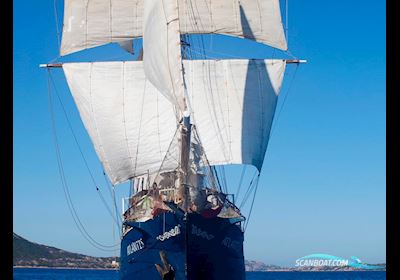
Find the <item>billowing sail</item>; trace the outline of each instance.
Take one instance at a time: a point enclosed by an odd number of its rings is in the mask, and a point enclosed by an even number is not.
[[[279,49],[286,50],[287,46],[282,24],[279,4],[279,0],[178,0],[178,6],[180,23],[179,27],[181,34],[222,34],[250,39]],[[129,39],[142,37],[143,25],[144,0],[65,0],[64,9],[64,21],[62,38],[61,55],[63,55],[113,42],[125,41]]]
[[[189,63],[185,63],[186,74],[185,78],[188,82],[188,89],[194,121],[202,144],[208,160],[212,165],[227,164],[249,164],[254,166],[259,170],[261,169],[269,138],[270,131],[275,111],[277,100],[284,74],[286,62],[282,60],[194,60]]]
[[[143,48],[144,52],[143,61],[144,71],[148,80],[177,108],[183,112],[185,109],[183,76],[182,69],[181,44],[179,25],[179,17],[178,13],[177,0],[146,0],[144,4],[143,29]]]
[[[117,184],[125,181],[134,176],[157,173],[175,133],[177,126],[175,120],[175,114],[171,103],[160,94],[145,77],[141,62],[101,62],[97,63],[67,63],[62,65],[72,94],[86,129],[94,145],[97,154],[111,182]],[[164,166],[164,169],[175,168],[176,164],[172,166]]]
[[[68,83],[84,124],[94,145],[96,151],[112,183],[117,184],[140,174],[155,174],[161,171],[170,170],[178,166],[178,158],[176,163],[172,162],[162,164],[177,127],[173,106],[150,82],[146,80],[142,61],[122,62],[64,63],[63,67]],[[188,60],[183,62],[186,73],[187,88],[192,110],[192,119],[200,138],[205,153],[211,165],[224,164],[250,164],[261,168],[267,145],[278,94],[282,81],[286,62],[282,60],[244,60]]]

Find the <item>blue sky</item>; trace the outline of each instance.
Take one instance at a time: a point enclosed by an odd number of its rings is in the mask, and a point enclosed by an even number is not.
[[[245,237],[245,255],[247,259],[260,260],[270,264],[294,265],[296,259],[308,254],[323,253],[345,257],[356,256],[366,262],[385,262],[386,246],[386,189],[386,118],[385,62],[386,58],[385,1],[322,1],[310,0],[306,1],[290,1],[289,22],[289,49],[294,56],[307,59],[308,63],[299,67],[283,108],[275,122],[260,180],[260,184],[253,212]],[[14,0],[14,187],[14,232],[34,241],[81,253],[102,256],[114,254],[93,248],[79,233],[68,211],[58,172],[48,107],[46,70],[38,68],[38,64],[49,62],[58,56],[53,1]],[[112,221],[96,192],[60,109],[56,108],[56,117],[62,155],[72,198],[81,219],[89,231],[99,242],[114,244]],[[75,108],[61,71],[55,69],[52,74],[85,155],[106,199],[110,201],[100,165]],[[205,38],[206,46],[215,52],[250,58],[288,57],[284,53],[256,43],[238,39],[215,36]],[[133,59],[114,44],[57,59],[61,61],[80,61]],[[277,111],[279,112],[296,66],[288,66]],[[227,168],[229,189],[236,190],[240,173],[237,167]],[[118,205],[127,191],[127,185],[116,188]],[[62,1],[58,0],[57,5],[61,21]]]

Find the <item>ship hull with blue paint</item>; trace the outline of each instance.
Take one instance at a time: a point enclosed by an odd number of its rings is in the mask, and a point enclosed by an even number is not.
[[[243,253],[243,232],[240,224],[230,219],[217,217],[208,218],[196,213],[181,214],[170,211],[159,215],[145,222],[129,222],[129,229],[122,238],[121,245],[120,274],[121,280],[158,280],[163,278],[156,268],[156,264],[163,265],[159,252],[164,252],[176,280],[224,279],[239,280],[245,279],[245,269]]]

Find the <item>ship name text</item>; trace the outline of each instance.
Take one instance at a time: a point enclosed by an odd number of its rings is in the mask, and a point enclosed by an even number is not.
[[[176,225],[175,227],[168,231],[156,237],[157,240],[162,241],[163,241],[172,237],[179,235],[181,233],[180,229],[180,225]]]
[[[141,237],[139,240],[133,242],[127,246],[127,254],[128,256],[133,253],[143,249],[145,246],[145,245],[143,241]]]

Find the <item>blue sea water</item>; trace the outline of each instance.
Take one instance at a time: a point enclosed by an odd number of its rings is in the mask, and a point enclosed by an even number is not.
[[[246,272],[246,280],[327,280],[386,280],[386,272],[382,271],[361,271],[359,272]],[[14,275],[13,280],[76,280],[118,280],[118,271],[102,270],[92,270],[70,269],[44,269],[22,268],[14,268],[13,275]]]

